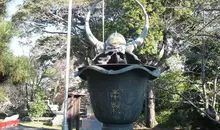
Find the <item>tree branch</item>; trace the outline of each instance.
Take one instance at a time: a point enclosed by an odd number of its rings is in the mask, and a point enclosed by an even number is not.
[[[219,17],[220,17],[220,15],[218,15],[212,19],[208,22],[194,34],[191,35],[183,39],[186,39],[184,43],[185,43],[190,40],[195,36],[199,34],[198,33],[202,31],[204,29],[215,20]]]
[[[163,90],[172,94],[173,94],[177,95],[181,97],[185,100],[189,102],[187,103],[189,103],[198,110],[202,113],[203,113],[211,120],[217,123],[218,124],[220,124],[220,122],[215,120],[215,119],[210,116],[207,112],[202,110],[197,106],[190,100],[183,95],[177,92],[176,92],[166,89],[165,88],[156,86],[156,88]]]
[[[199,36],[204,37],[202,36],[215,38],[217,39],[220,39],[220,36],[216,34],[215,35],[203,34],[198,34],[194,36]]]
[[[44,33],[57,34],[62,34],[66,35],[68,33],[64,32],[60,32],[52,31],[43,30]]]

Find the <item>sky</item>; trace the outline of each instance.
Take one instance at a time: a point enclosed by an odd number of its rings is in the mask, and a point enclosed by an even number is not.
[[[5,19],[9,20],[10,20],[10,19],[14,13],[15,14],[18,10],[20,4],[21,6],[23,4],[23,0],[10,0],[12,1],[8,2],[6,6],[8,6],[6,8],[6,12],[7,18]]]
[[[22,38],[22,39],[17,36],[15,36],[11,39],[10,44],[10,49],[13,53],[14,55],[19,56],[29,56],[29,54],[31,47],[33,47],[34,44],[36,40],[40,38],[42,36],[49,36],[54,34],[43,34],[45,35],[40,34],[36,34],[34,35],[30,38],[32,42],[32,44],[30,45],[23,45],[19,43],[21,42],[25,43],[27,40],[24,38]],[[18,10],[20,5],[21,6],[23,4],[24,0],[11,0],[11,1],[7,3],[6,12],[6,16],[5,20],[11,20],[11,18]],[[53,31],[51,32],[59,31],[58,29],[52,26],[49,26],[44,29],[47,31]]]
[[[10,49],[12,50],[13,54],[17,56],[21,56],[23,55],[28,56],[29,54],[30,47],[26,46],[22,46],[19,44],[19,40],[23,40],[21,39],[16,36],[12,38],[10,42]],[[7,3],[6,8],[6,16],[5,20],[8,20],[9,21],[14,14],[18,11],[19,7],[19,5],[22,5],[23,4],[23,0],[11,0],[11,1]]]

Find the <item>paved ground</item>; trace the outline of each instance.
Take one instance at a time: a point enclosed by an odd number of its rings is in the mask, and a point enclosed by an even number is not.
[[[36,128],[30,128],[19,126],[15,127],[11,127],[2,129],[5,130],[40,130],[42,129]]]
[[[16,127],[5,128],[2,130],[56,130],[54,129],[48,129],[40,128],[26,127],[22,126],[18,126]]]

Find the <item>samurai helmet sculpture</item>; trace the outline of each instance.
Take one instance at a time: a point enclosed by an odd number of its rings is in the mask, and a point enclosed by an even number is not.
[[[111,34],[108,38],[105,43],[104,43],[100,41],[95,37],[91,31],[89,24],[89,22],[91,14],[94,10],[97,4],[103,0],[99,0],[95,2],[89,11],[87,15],[85,23],[85,27],[86,33],[92,45],[96,46],[98,52],[107,52],[111,51],[120,52],[124,54],[126,52],[132,53],[134,49],[141,45],[142,44],[144,40],[147,35],[148,30],[149,26],[149,21],[148,16],[144,7],[138,0],[135,0],[141,8],[143,12],[145,17],[144,28],[142,32],[138,38],[131,42],[127,43],[125,39],[121,34],[116,32],[116,33]]]

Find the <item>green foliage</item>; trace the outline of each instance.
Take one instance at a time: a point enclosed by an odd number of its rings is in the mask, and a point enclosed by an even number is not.
[[[28,58],[26,57],[15,57],[14,62],[15,66],[14,64],[13,68],[11,68],[13,73],[10,73],[10,75],[11,79],[14,84],[26,83],[31,77],[32,75],[30,74],[34,73],[32,71],[31,65]]]
[[[40,91],[38,90],[35,95],[35,97],[34,101],[30,106],[30,108],[29,113],[31,117],[40,117],[44,114],[42,113],[45,113],[47,109],[47,106],[45,102],[45,96],[43,91]]]
[[[46,72],[41,76],[43,77],[53,77],[55,74],[57,70],[55,68],[49,67],[51,68],[47,68]]]
[[[4,21],[3,18],[0,17],[0,82],[4,81],[8,75],[7,76],[8,72],[8,71],[10,67],[9,65],[8,67],[8,63],[11,61],[11,57],[9,58],[6,56],[8,52],[8,43],[10,40],[15,34],[15,30],[13,24],[10,22]],[[5,1],[1,1],[0,4],[0,8],[1,6],[1,2],[7,2]],[[0,12],[1,14],[1,10]]]
[[[184,127],[191,126],[195,128],[199,126],[201,127],[204,122],[203,123],[204,119],[203,116],[199,113],[197,109],[193,108],[190,104],[184,104],[184,102],[182,102],[174,111],[170,116],[169,120],[170,124],[172,124],[174,126],[176,125]]]
[[[174,28],[175,31],[180,31],[181,34],[184,29],[179,29],[179,24],[191,25],[196,21],[192,21],[197,18],[192,16],[193,12],[193,8],[192,5],[196,3],[190,0],[184,1],[180,0],[180,1],[167,0],[169,1],[159,0],[139,0],[144,5],[149,16],[150,26],[149,30],[148,35],[142,47],[138,51],[139,54],[144,55],[151,55],[151,57],[155,57],[155,61],[160,59],[158,56],[160,52],[161,46],[162,41],[166,42],[164,38],[170,37],[177,38],[179,37],[175,37],[171,36],[170,35],[168,28]],[[106,32],[105,36],[109,36],[112,33],[117,31],[123,35],[128,39],[135,39],[141,32],[143,28],[143,24],[144,20],[143,14],[140,8],[134,0],[113,0],[105,2],[107,6],[106,9],[106,17],[107,15],[105,26],[105,32]],[[94,29],[95,35],[101,40],[102,35],[99,30],[101,27],[101,25],[97,25]],[[170,6],[172,8],[165,8]]]
[[[116,32],[117,31],[123,35],[127,38],[131,38],[136,37],[141,33],[144,20],[143,14],[140,8],[136,2],[132,0],[126,0],[128,1],[123,0],[121,1],[114,0],[110,1],[107,1],[106,6],[107,4],[106,10],[108,11],[106,12],[108,17],[113,17],[113,20],[108,20],[105,25],[106,25],[105,28],[107,33],[106,36],[108,36],[112,33]],[[143,0],[140,1],[146,6],[143,1]],[[130,6],[130,5],[134,5],[135,6]]]
[[[195,129],[197,127],[202,127],[204,123],[204,119],[202,115],[198,112],[198,110],[194,108],[189,104],[185,103],[181,101],[180,102],[175,108],[175,109],[168,110],[164,110],[157,113],[157,120],[161,127],[173,127],[177,126],[184,127],[184,129],[189,129],[191,130],[192,128]]]
[[[158,111],[162,110],[167,111],[172,111],[178,104],[182,99],[179,95],[175,94],[170,94],[168,91],[169,91],[181,94],[187,89],[189,85],[186,78],[184,77],[183,76],[181,71],[175,70],[177,71],[170,71],[162,73],[157,82],[158,87],[166,89],[167,91],[161,90],[157,91],[157,98],[159,99],[156,99],[156,110]]]
[[[15,32],[13,24],[9,22],[4,21],[1,17],[0,20],[0,82],[4,81],[9,75],[9,71],[11,70],[12,64],[17,65],[12,62],[14,58],[10,53],[9,55],[8,48],[8,43],[13,36],[14,36]],[[13,70],[10,72],[13,73]]]
[[[145,120],[144,114],[141,114],[141,115],[137,120],[136,122],[144,122]]]
[[[157,114],[156,119],[159,124],[164,127],[170,126],[171,124],[169,121],[169,119],[172,113],[172,112],[168,110],[166,111],[161,111],[158,113]]]
[[[2,72],[3,76],[9,77],[8,78],[8,80],[12,82],[14,84],[19,84],[26,83],[33,75],[33,70],[32,66],[29,61],[28,57],[23,56],[17,57],[18,56],[13,56],[13,54],[9,52],[5,52],[4,54],[3,52],[3,57],[2,62],[3,68],[1,72]]]
[[[5,5],[7,1],[8,0],[0,0],[0,17],[5,14]]]
[[[34,14],[36,15],[40,15],[42,11],[43,12],[47,12],[50,7],[58,6],[60,6],[58,7],[67,5],[68,2],[64,0],[40,0],[36,1],[32,0],[25,0],[25,2],[22,8],[20,8],[18,12],[12,17],[12,21],[15,22],[17,22],[23,20],[27,20],[34,17],[30,16]]]
[[[161,74],[161,75],[157,81],[157,86],[163,89],[158,91],[157,90],[156,105],[156,109],[157,115],[156,117],[158,122],[162,127],[179,126],[183,127],[188,126],[192,126],[197,123],[202,120],[201,116],[197,110],[186,101],[179,95],[183,95],[188,98],[193,102],[201,101],[199,97],[198,99],[198,92],[200,92],[195,90],[197,89],[192,86],[195,85],[190,83],[188,77],[184,75],[183,66],[184,58],[177,55],[169,58],[166,63],[169,67],[169,71],[167,71]],[[174,93],[169,93],[172,92]],[[196,121],[199,120],[198,122]]]
[[[183,65],[184,57],[180,57],[179,55],[174,55],[170,57],[166,60],[166,63],[170,68],[169,67],[170,71],[171,71],[175,73],[176,72],[178,73],[176,74],[181,73],[182,70],[183,72]]]
[[[14,25],[13,27],[12,23],[4,21],[4,20],[0,18],[0,63],[1,61],[1,53],[7,49],[7,44],[14,34]],[[0,70],[1,72],[1,67]]]

